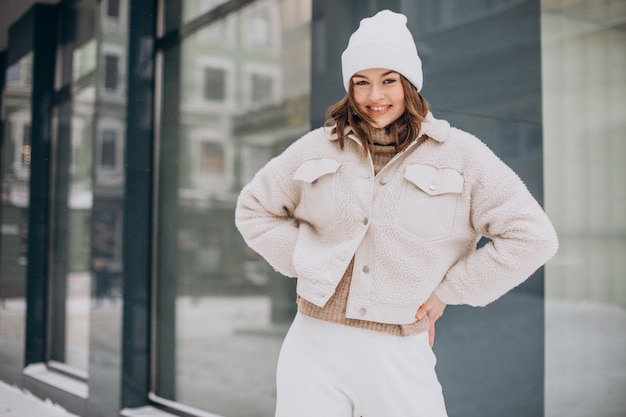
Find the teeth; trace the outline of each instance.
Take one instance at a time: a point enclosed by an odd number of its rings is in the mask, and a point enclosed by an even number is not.
[[[371,106],[370,108],[374,111],[383,111],[387,109],[389,107],[387,106],[375,106],[377,107]]]

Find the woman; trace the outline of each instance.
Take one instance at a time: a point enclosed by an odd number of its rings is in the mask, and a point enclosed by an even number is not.
[[[447,304],[487,305],[526,279],[557,252],[557,238],[550,221],[517,175],[478,139],[434,117],[422,95],[422,66],[404,16],[387,10],[362,20],[342,56],[342,72],[347,95],[329,110],[327,126],[311,131],[266,165],[241,192],[236,211],[236,223],[247,243],[283,275],[297,278],[298,312],[281,349],[277,374],[277,417],[387,417],[447,416],[433,356],[434,326]],[[483,235],[492,241],[478,250],[475,245]]]

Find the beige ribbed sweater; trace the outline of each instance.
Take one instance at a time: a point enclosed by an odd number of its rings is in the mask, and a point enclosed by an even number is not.
[[[346,270],[333,295],[324,307],[320,307],[299,296],[297,297],[298,305],[298,311],[302,314],[318,319],[344,325],[376,331],[399,336],[413,335],[427,330],[429,325],[428,317],[411,324],[399,325],[382,323],[346,318],[346,308],[352,275],[354,258]],[[396,154],[396,148],[393,139],[386,135],[384,129],[371,129],[370,151],[376,175]]]

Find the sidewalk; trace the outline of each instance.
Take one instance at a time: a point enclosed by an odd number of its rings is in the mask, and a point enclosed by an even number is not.
[[[0,417],[32,417],[36,416],[45,417],[79,417],[68,412],[61,407],[48,401],[43,401],[27,391],[18,388],[14,386],[10,386],[0,380]]]

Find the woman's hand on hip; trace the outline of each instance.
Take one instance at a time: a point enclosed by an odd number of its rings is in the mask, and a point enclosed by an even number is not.
[[[431,348],[434,344],[435,330],[435,323],[443,314],[446,304],[442,301],[433,293],[418,309],[415,316],[417,320],[421,320],[426,316],[428,316],[430,324],[428,333],[429,335],[429,341]]]

